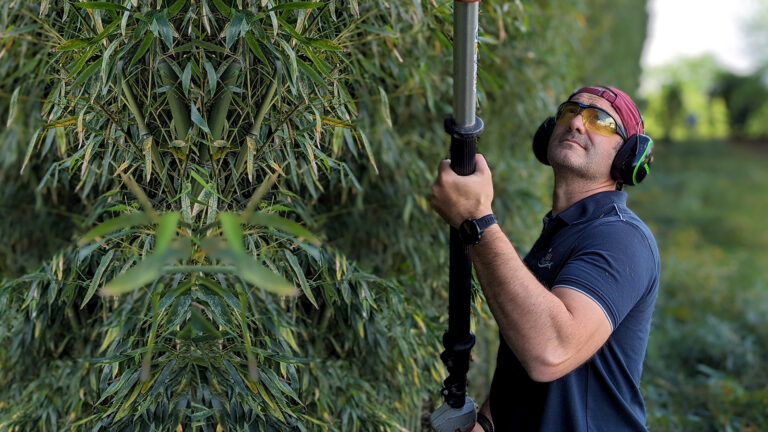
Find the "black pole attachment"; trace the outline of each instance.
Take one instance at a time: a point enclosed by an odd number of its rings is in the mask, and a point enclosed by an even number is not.
[[[440,355],[448,371],[448,377],[444,380],[442,394],[446,403],[457,410],[464,405],[465,401],[470,352],[475,343],[475,336],[470,330],[470,314],[472,271],[472,264],[468,246],[461,239],[457,228],[451,227],[450,234],[449,302],[449,327],[443,338],[444,352]],[[475,172],[475,158],[477,139],[485,126],[479,117],[475,117],[475,123],[469,127],[459,127],[451,116],[444,120],[445,131],[451,136],[451,147],[450,151],[451,167],[458,175],[469,175]]]

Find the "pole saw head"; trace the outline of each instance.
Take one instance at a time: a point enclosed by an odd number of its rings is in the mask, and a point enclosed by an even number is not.
[[[431,425],[435,432],[466,432],[471,431],[476,422],[476,409],[474,401],[468,396],[466,396],[464,405],[459,408],[452,408],[449,404],[445,403],[439,408],[431,414],[430,419]]]

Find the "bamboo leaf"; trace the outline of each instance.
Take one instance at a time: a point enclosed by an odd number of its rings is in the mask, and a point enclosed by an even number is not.
[[[45,125],[45,129],[53,129],[71,125],[77,123],[78,116],[72,116],[70,117],[63,118],[52,122]]]
[[[191,66],[191,62],[188,62],[182,74],[181,80],[182,84],[182,89],[185,95],[189,95],[189,90],[192,72]]]
[[[102,55],[101,76],[102,82],[104,86],[108,85],[107,81],[109,62],[109,58],[112,53],[117,46],[121,41],[120,39],[116,39],[111,43]]]
[[[81,8],[88,9],[105,10],[124,11],[128,11],[128,9],[118,4],[107,2],[73,2],[72,5]]]
[[[147,383],[151,375],[151,362],[160,314],[158,313],[159,297],[160,293],[164,288],[163,284],[159,284],[152,294],[152,323],[147,346],[147,350],[142,361],[142,365],[140,378],[141,382]]]
[[[8,129],[12,125],[15,118],[17,114],[17,103],[18,97],[21,87],[17,87],[12,94],[9,106],[9,112],[6,126]]]
[[[288,281],[283,277],[273,272],[256,261],[247,255],[239,256],[235,262],[235,266],[239,275],[246,281],[258,287],[282,296],[291,296],[297,294],[296,288]]]
[[[245,35],[245,39],[247,44],[249,48],[254,54],[260,60],[265,64],[269,64],[266,58],[253,35],[252,32],[247,32]]]
[[[277,176],[276,174],[272,174],[266,177],[255,193],[251,197],[246,207],[241,214],[240,217],[241,222],[247,221],[254,211],[257,205],[271,188],[275,184]]]
[[[173,17],[179,13],[188,0],[176,0],[168,9],[168,15],[169,17]]]
[[[80,309],[84,308],[97,289],[104,271],[107,267],[111,261],[115,253],[115,249],[110,249],[107,253],[102,259],[91,281],[90,286],[83,299]]]
[[[230,10],[231,8],[225,4],[222,0],[213,0],[214,5],[219,11],[221,13],[226,16],[228,16],[231,12]]]
[[[226,31],[225,36],[225,44],[227,49],[231,49],[230,48],[237,38],[241,37],[249,31],[249,25],[245,19],[244,15],[236,11],[234,11],[229,24]]]
[[[219,217],[224,235],[230,247],[238,255],[245,255],[245,250],[243,244],[242,234],[238,217],[234,213],[228,212],[221,212]]]
[[[358,136],[362,142],[368,158],[376,173],[378,176],[378,170],[372,151],[370,144],[368,141],[367,137],[363,131],[357,128],[357,132],[356,136]]]
[[[100,295],[105,296],[114,296],[133,291],[151,282],[161,276],[161,271],[164,261],[161,256],[154,254],[147,257],[132,268],[113,279],[100,290]]]
[[[206,73],[208,81],[208,90],[210,95],[213,96],[215,93],[218,78],[215,70],[211,63],[207,59],[203,63]]]
[[[388,98],[386,93],[383,88],[378,86],[381,101],[380,110],[385,122],[388,127],[392,128],[392,122],[390,114],[390,110]]]
[[[315,308],[319,308],[314,296],[308,284],[307,280],[303,270],[302,270],[297,258],[289,251],[285,249],[284,253],[286,257],[289,264],[298,278],[299,279],[300,287],[302,291],[307,298],[315,307]]]
[[[167,388],[167,384],[166,379],[169,374],[173,370],[177,360],[174,358],[164,366],[163,370],[160,373],[154,380],[153,386],[151,388],[150,395],[156,394]]]
[[[308,38],[304,40],[305,45],[306,44],[313,47],[331,51],[341,51],[342,49],[338,44],[331,40],[327,39],[314,39]]]
[[[303,61],[297,57],[296,60],[297,64],[304,74],[310,78],[314,82],[318,85],[324,87],[327,85],[325,81],[315,70],[310,67]]]
[[[89,45],[93,42],[89,39],[70,39],[61,44],[58,48],[59,51],[75,50]]]
[[[77,77],[71,85],[72,88],[78,88],[81,84],[85,82],[98,71],[101,63],[100,61],[94,61],[81,73]]]
[[[248,390],[243,381],[241,377],[237,371],[231,363],[225,359],[223,359],[222,362],[224,364],[225,368],[229,374],[229,378],[235,385],[236,389],[240,391],[243,394],[249,394]]]
[[[295,30],[292,25],[288,23],[281,18],[278,18],[277,21],[279,22],[282,29],[293,37],[297,40],[301,42],[305,42],[306,40],[303,35],[302,35]]]
[[[305,239],[310,242],[316,244],[320,243],[319,238],[314,234],[296,222],[281,217],[273,213],[258,212],[248,217],[248,223],[275,228],[284,231],[293,235],[300,241]]]
[[[154,34],[150,32],[147,32],[139,47],[134,55],[131,60],[129,64],[132,65],[138,61],[146,52],[154,39]]]
[[[337,127],[349,129],[353,129],[354,125],[348,122],[339,119],[326,116],[320,116],[323,123],[333,127]]]
[[[221,339],[222,335],[209,320],[204,317],[198,308],[191,308],[190,320],[192,324],[192,329],[195,334],[194,340],[199,340]],[[198,335],[202,336],[202,339]]]
[[[152,206],[151,202],[147,196],[143,191],[136,183],[132,177],[121,172],[120,175],[122,180],[136,197],[143,207],[147,215],[151,220],[156,221],[160,221],[157,213]]]
[[[155,253],[162,254],[166,251],[176,233],[177,225],[181,215],[177,212],[169,212],[162,215],[157,231],[155,243]]]
[[[296,60],[296,56],[294,51],[287,42],[279,38],[278,41],[288,55],[289,57],[289,70],[290,74],[289,75],[292,83],[295,83],[297,72],[298,74],[298,69]]]
[[[133,410],[132,404],[138,395],[142,387],[141,385],[135,385],[134,390],[128,398],[124,399],[119,410],[112,421],[115,422],[126,415]]]
[[[308,2],[293,2],[281,4],[269,9],[269,12],[275,11],[286,10],[311,9],[322,7],[324,4],[321,2]]]
[[[82,246],[95,239],[118,230],[131,226],[151,224],[150,218],[143,212],[136,212],[138,213],[125,214],[108,220],[101,223],[89,231],[78,241],[78,245]]]
[[[149,29],[153,32],[155,36],[160,37],[170,50],[172,49],[173,41],[173,31],[171,27],[167,17],[163,14],[158,14],[154,16],[154,19]]]
[[[196,39],[193,40],[174,49],[170,51],[171,54],[185,51],[189,51],[196,47],[202,48],[207,51],[211,51],[219,53],[225,53],[228,51],[224,48],[208,42]]]
[[[196,180],[202,187],[212,194],[216,196],[229,204],[230,201],[221,196],[218,192],[211,188],[207,181],[200,176],[200,175],[193,170],[189,172],[190,176]],[[205,202],[201,203],[205,205]],[[192,212],[195,213],[197,212]]]
[[[210,134],[211,133],[209,128],[205,121],[202,117],[193,102],[191,105],[191,120],[199,127],[206,132]]]

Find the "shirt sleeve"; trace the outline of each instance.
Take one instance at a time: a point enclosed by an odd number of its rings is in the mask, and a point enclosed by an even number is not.
[[[553,286],[567,287],[581,292],[591,298],[602,307],[610,322],[612,332],[616,328],[639,300],[649,293],[658,281],[658,253],[645,234],[640,228],[628,222],[619,220],[600,224],[593,229],[586,230],[582,235],[578,246],[557,277]]]

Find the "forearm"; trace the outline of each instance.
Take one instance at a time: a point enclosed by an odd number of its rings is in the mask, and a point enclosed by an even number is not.
[[[488,397],[478,410],[478,412],[484,414],[488,419],[492,420],[492,417],[490,409],[490,397]]]
[[[539,371],[558,367],[568,356],[569,329],[572,324],[572,317],[562,301],[538,281],[525,265],[498,225],[494,225],[486,230],[480,244],[471,247],[471,254],[477,275],[492,313],[506,342],[532,377],[536,379],[544,375]]]

